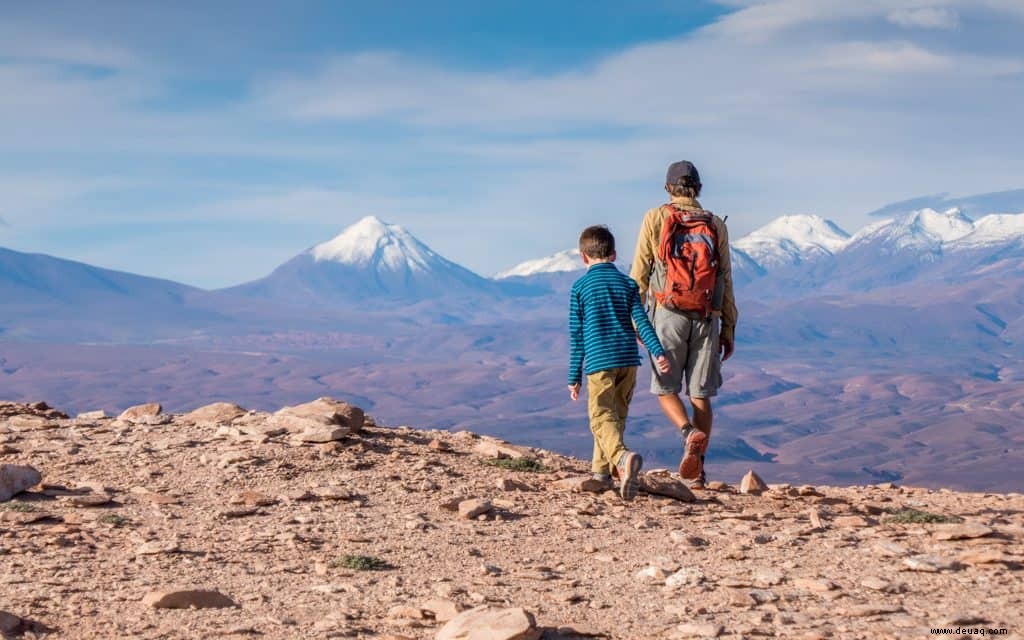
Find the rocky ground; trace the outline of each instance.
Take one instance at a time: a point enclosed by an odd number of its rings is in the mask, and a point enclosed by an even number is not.
[[[378,427],[353,407],[325,399],[269,415],[220,404],[183,415],[164,415],[156,405],[137,407],[114,419],[91,413],[71,419],[43,405],[0,405],[0,634],[26,638],[331,638],[522,639],[600,637],[620,639],[711,637],[862,638],[923,637],[936,628],[1007,629],[1007,638],[1024,635],[1024,498],[1019,494],[968,494],[888,485],[849,487],[760,485],[754,477],[691,494],[668,473],[651,473],[644,481],[649,491],[626,505],[614,491],[588,491],[586,462],[470,434]]]

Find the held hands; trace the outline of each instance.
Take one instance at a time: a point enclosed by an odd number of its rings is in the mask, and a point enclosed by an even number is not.
[[[662,355],[656,358],[655,358],[654,362],[659,372],[663,374],[670,372],[671,368],[670,362],[665,355]]]
[[[570,396],[572,401],[578,401],[579,394],[582,384],[578,383],[574,385],[568,385]]]

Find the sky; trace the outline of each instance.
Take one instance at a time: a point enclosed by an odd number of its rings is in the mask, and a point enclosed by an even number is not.
[[[401,224],[438,252],[484,275],[573,246],[583,226],[605,223],[631,248],[643,211],[664,201],[664,171],[672,160],[691,159],[703,174],[705,207],[728,217],[732,236],[742,236],[780,215],[814,212],[853,232],[888,203],[941,193],[957,196],[1024,188],[1024,125],[1019,114],[1024,95],[1024,0],[839,0],[461,1],[247,1],[145,3],[114,0],[89,5],[59,0],[36,4],[0,0],[0,245],[213,288],[260,278],[284,261],[369,214]]]

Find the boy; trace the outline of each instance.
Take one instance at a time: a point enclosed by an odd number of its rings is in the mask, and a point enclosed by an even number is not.
[[[638,285],[614,265],[616,257],[614,236],[605,226],[591,226],[583,231],[579,240],[579,248],[583,262],[588,268],[587,273],[574,283],[570,296],[570,345],[569,392],[573,401],[578,400],[585,360],[588,386],[588,410],[594,442],[592,469],[594,477],[610,487],[612,467],[616,470],[620,481],[620,495],[625,500],[632,500],[638,491],[637,477],[642,464],[642,456],[628,450],[622,442],[628,408],[635,387],[637,367],[642,363],[637,346],[637,334],[651,354],[658,369],[663,372],[669,372],[669,362],[641,303]]]

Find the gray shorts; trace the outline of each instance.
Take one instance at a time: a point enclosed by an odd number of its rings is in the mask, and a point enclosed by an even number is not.
[[[716,395],[722,383],[719,341],[719,318],[704,320],[659,307],[655,309],[653,324],[671,366],[671,372],[661,375],[655,368],[652,377],[651,390],[654,395],[678,394],[682,392],[684,376],[686,381],[687,395],[692,398],[709,398]]]

